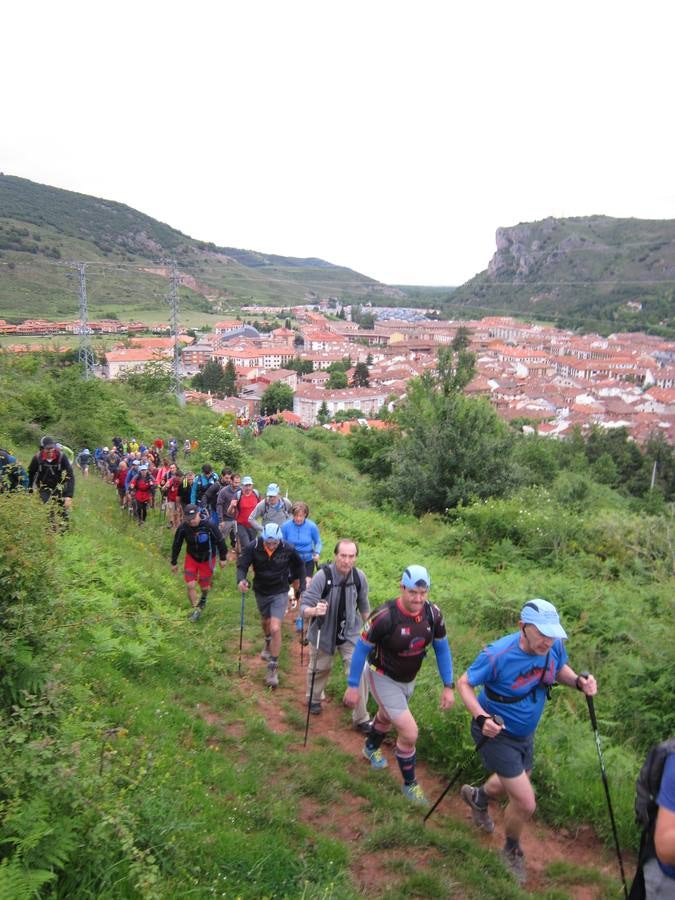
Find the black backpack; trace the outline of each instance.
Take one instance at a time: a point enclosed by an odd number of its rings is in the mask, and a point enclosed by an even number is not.
[[[324,573],[325,579],[325,585],[320,598],[322,601],[327,597],[333,585],[332,575],[331,573],[330,564],[325,564],[319,568]],[[360,594],[362,583],[357,571],[355,567],[352,570],[353,581],[357,594],[357,600]]]
[[[645,863],[655,856],[654,831],[658,806],[656,800],[659,790],[667,757],[671,754],[675,754],[675,738],[671,738],[652,746],[641,769],[636,782],[635,815],[637,825],[642,829],[637,871],[630,892],[630,900],[638,900],[645,897],[644,877],[642,870]]]

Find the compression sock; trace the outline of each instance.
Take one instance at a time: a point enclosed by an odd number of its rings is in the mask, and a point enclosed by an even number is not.
[[[202,592],[198,605],[202,610],[205,606],[207,601],[207,592]]]
[[[398,747],[396,747],[395,754],[405,784],[409,785],[416,782],[415,774],[416,758],[416,752],[413,750],[412,754],[406,755],[400,755],[400,751]]]

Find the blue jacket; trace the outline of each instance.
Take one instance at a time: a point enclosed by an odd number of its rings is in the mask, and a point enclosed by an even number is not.
[[[303,561],[307,562],[311,560],[314,554],[321,555],[322,543],[317,525],[311,519],[305,519],[302,525],[298,526],[292,518],[284,522],[281,526],[282,535],[284,540],[294,545],[298,553]]]

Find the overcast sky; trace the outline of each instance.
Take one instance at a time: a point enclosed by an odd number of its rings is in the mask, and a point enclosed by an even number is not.
[[[675,7],[672,3],[587,0],[456,3],[451,0],[241,0],[237,2],[42,2],[3,4],[1,65],[0,171],[125,203],[194,237],[224,245],[295,256],[317,256],[389,283],[458,285],[485,268],[494,251],[496,228],[545,217],[602,214],[651,218],[675,218],[673,62]]]

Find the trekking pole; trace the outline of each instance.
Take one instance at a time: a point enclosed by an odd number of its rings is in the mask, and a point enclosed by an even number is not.
[[[457,769],[447,785],[428,812],[424,815],[423,823],[425,823],[444,798],[466,767],[465,761]],[[475,751],[478,751],[490,738],[487,736],[483,735],[476,744]],[[498,715],[489,717],[498,725],[503,727],[504,723],[502,717]]]
[[[318,655],[321,630],[321,626],[319,625],[317,630],[316,649],[316,654],[313,667],[310,688],[307,710],[306,722],[303,747],[304,745],[306,747],[308,735],[310,715],[314,689],[316,670],[318,662]]]
[[[245,592],[241,590],[241,604],[240,627],[239,653],[238,664],[238,675],[241,676],[241,663],[242,649],[243,639],[244,619],[245,597]]]
[[[587,703],[592,727],[594,734],[604,788],[616,851],[623,887],[624,897],[628,900],[628,891],[624,868],[615,821],[610,795],[608,782],[601,749],[599,737],[593,697],[585,694]],[[588,678],[589,672],[582,672],[579,677]]]

